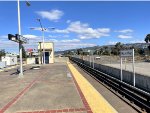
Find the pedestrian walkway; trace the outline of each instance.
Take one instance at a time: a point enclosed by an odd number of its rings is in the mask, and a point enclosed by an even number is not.
[[[89,92],[85,92],[84,86],[87,83],[87,87],[89,87],[89,83],[84,80],[83,79],[78,73],[74,73],[75,69],[73,69],[73,65],[69,64],[71,63],[66,64],[65,62],[61,63],[60,62],[58,63],[50,64],[42,66],[39,70],[37,70],[31,69],[29,65],[25,66],[24,78],[18,78],[18,74],[16,73],[16,69],[13,69],[6,72],[0,72],[0,113],[77,113],[101,113],[97,110],[96,112],[93,108],[90,107],[94,107],[91,103],[87,97],[88,96],[95,97],[90,99],[96,99],[97,97],[93,96],[93,94],[99,96],[99,94],[89,93],[89,95],[86,94]],[[96,104],[94,105],[103,105],[100,108],[105,106],[106,107],[107,107],[105,104],[101,103],[102,104],[97,104],[99,102],[99,98]],[[77,77],[81,78],[81,82],[84,82],[81,85],[77,79]],[[86,89],[93,91],[92,87],[90,85],[90,88]],[[113,108],[112,113],[116,112]],[[110,106],[111,110],[112,109],[109,104],[108,110]],[[104,110],[103,108],[101,109]]]
[[[70,73],[66,64],[67,63],[54,63],[56,64],[51,64],[43,66],[42,66],[40,70],[33,70],[29,68],[31,67],[26,66],[24,74],[24,78],[18,78],[18,75],[14,73],[17,70],[13,70],[6,72],[1,72],[0,75],[0,93],[1,91],[0,98],[0,105],[1,113],[49,113],[54,112],[52,113],[59,112],[81,112],[85,113],[89,111],[90,113],[90,108],[85,108],[85,106],[83,102],[83,99],[86,103],[86,100],[81,97],[81,92],[79,87],[78,89]]]

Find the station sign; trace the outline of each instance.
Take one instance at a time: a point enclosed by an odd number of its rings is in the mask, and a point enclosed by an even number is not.
[[[132,62],[133,76],[133,85],[135,88],[135,65],[134,61],[135,63],[134,54],[134,49],[129,49],[131,50],[121,50],[120,53],[120,78],[122,82],[123,78],[122,67],[122,58],[125,58],[125,63],[126,61],[126,57],[132,57]]]
[[[133,55],[133,50],[123,50],[121,51],[120,52],[120,56],[123,57],[132,57]]]
[[[24,43],[28,43],[29,39],[26,38],[21,35],[17,34],[16,35],[17,39],[21,42]]]

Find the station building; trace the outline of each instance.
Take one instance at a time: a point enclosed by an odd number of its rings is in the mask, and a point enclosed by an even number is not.
[[[41,62],[44,62],[44,59],[45,61],[45,64],[54,63],[54,43],[52,42],[45,42],[44,44],[41,42],[38,43],[39,59],[38,57],[39,61],[39,64],[41,64]],[[45,53],[45,59],[42,58],[44,57],[42,56],[44,56],[43,53],[44,55]],[[44,53],[43,52],[43,48],[45,51]]]

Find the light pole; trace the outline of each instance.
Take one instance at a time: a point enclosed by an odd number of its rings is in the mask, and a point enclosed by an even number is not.
[[[23,77],[23,68],[22,55],[22,44],[23,43],[19,42],[19,47],[20,61],[20,70],[19,77]],[[20,1],[18,0],[17,2],[18,8],[17,6],[18,10],[18,33],[20,37],[21,34],[21,30],[20,17]],[[30,3],[26,1],[27,6],[30,6]]]
[[[42,33],[42,37],[43,41],[42,39],[43,47],[43,64],[45,64],[45,47],[44,46],[45,40],[44,31],[47,29],[43,28],[43,27],[40,19],[37,19],[37,21],[39,21]]]
[[[41,21],[41,19],[39,17],[37,20],[40,24],[41,29],[42,33],[42,37],[43,49],[43,62],[40,63],[43,64],[41,63],[45,64],[45,46],[44,48],[45,40],[45,35],[44,31],[47,30],[46,28],[43,28]],[[50,29],[54,30],[56,28],[52,27],[51,28],[47,28]],[[29,28],[33,30],[37,28]]]

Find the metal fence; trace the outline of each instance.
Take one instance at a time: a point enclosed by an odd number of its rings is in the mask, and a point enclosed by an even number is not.
[[[74,57],[82,59],[85,61],[89,61],[90,62],[90,66],[92,66],[95,64],[93,63],[101,64],[107,66],[109,66],[115,68],[120,69],[120,65],[121,61],[120,60],[120,56],[116,56],[112,55],[108,56],[109,55],[100,55],[102,56],[94,55],[85,55],[83,56],[79,55],[77,56],[78,55],[74,56]],[[135,73],[141,74],[147,76],[149,76],[150,78],[150,70],[149,72],[150,64],[150,60],[149,62],[150,56],[135,56]],[[127,58],[122,58],[122,69],[126,71],[132,72],[133,70],[132,64],[133,60],[132,62],[132,57],[125,57]]]

